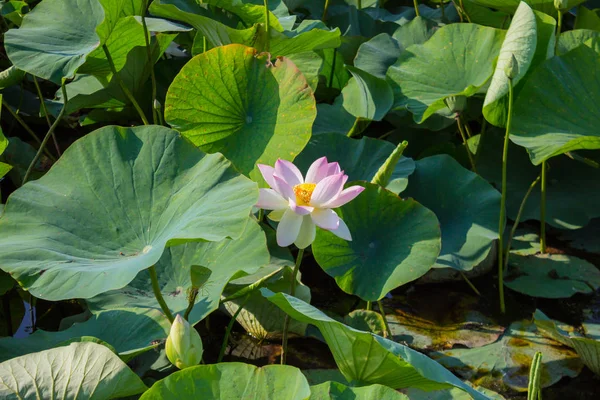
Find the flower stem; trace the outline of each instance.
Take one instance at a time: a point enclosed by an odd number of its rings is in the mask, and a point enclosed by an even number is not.
[[[372,303],[371,301],[367,301],[366,305],[366,309],[367,311],[371,311],[372,309]]]
[[[322,18],[322,22],[324,22],[326,21],[327,13],[329,5],[329,0],[325,0],[325,3]]]
[[[37,136],[35,132],[29,127],[23,119],[19,116],[17,112],[13,111],[7,102],[2,98],[2,104],[9,112],[13,117],[34,140],[38,145],[41,144],[41,140]],[[56,158],[47,150],[43,150],[46,154],[52,161],[56,161]]]
[[[145,125],[150,125],[143,111],[138,103],[135,98],[127,87],[117,71],[107,46],[103,45],[102,47],[107,58],[107,60],[113,74],[113,78],[116,79],[126,97],[130,100],[132,104],[138,113],[144,124]]]
[[[195,288],[197,289],[193,289],[189,296],[188,301],[188,306],[185,312],[184,313],[183,317],[187,322],[188,320],[189,314],[190,314],[195,304],[195,301],[197,297],[199,289]]]
[[[416,17],[420,17],[420,12],[418,6],[418,0],[413,0],[414,10],[415,8]]]
[[[556,54],[558,49],[559,39],[561,33],[562,27],[562,21],[563,17],[562,12],[561,10],[557,10],[558,15],[557,22],[557,26],[555,42],[555,46],[554,53]]]
[[[286,314],[284,321],[282,343],[282,348],[281,363],[282,365],[286,364],[287,356],[288,337],[288,333],[290,321],[290,317]],[[295,296],[296,285],[297,281],[297,276],[304,252],[304,249],[300,249],[297,256],[292,276],[292,280],[290,286],[290,295]]]
[[[249,298],[250,294],[249,293],[233,315],[227,326],[224,338],[221,347],[217,361],[217,363],[222,362],[228,343],[231,331],[236,320]]]
[[[265,16],[265,30],[266,36],[265,47],[265,51],[269,52],[270,46],[270,34],[269,17],[269,13],[268,0],[264,0]]]
[[[61,85],[64,101],[63,107],[60,112],[57,118],[49,129],[46,135],[42,141],[38,150],[36,154],[29,165],[27,170],[23,179],[22,185],[24,185],[28,180],[33,169],[35,165],[39,159],[49,139],[52,135],[64,115],[67,108],[68,103],[68,99],[65,84],[65,79],[63,79]]]
[[[357,0],[357,6],[358,10],[361,10],[362,8],[362,0]]]
[[[460,116],[459,116],[456,120],[459,131],[468,156],[472,169],[473,172],[477,173],[476,168],[475,161],[473,155],[470,150],[465,133],[465,132],[462,125],[462,120]]]
[[[472,290],[479,296],[481,296],[480,292],[478,290],[474,285],[462,271],[460,271],[460,273],[462,277]]]
[[[503,234],[505,227],[506,212],[507,182],[507,164],[509,140],[511,123],[513,99],[513,92],[512,79],[508,78],[509,93],[508,114],[504,141],[502,161],[502,186],[499,224],[498,233],[498,241],[499,245],[498,256],[498,273],[499,293],[500,309],[503,314],[506,312],[504,297],[503,269],[504,264],[503,260],[504,254],[504,242]]]
[[[150,275],[152,286],[153,291],[156,298],[163,312],[172,325],[174,318],[163,297],[159,286],[156,269],[154,265],[148,269]]]
[[[42,92],[38,82],[36,76],[32,75],[33,80],[43,112],[49,128],[51,128],[52,124],[47,110]],[[52,136],[53,140],[58,157],[62,156],[61,155],[61,152],[55,135],[53,131]]]
[[[506,273],[508,266],[508,261],[511,244],[513,238],[521,218],[526,202],[532,191],[537,184],[540,180],[542,176],[538,176],[532,183],[528,189],[520,205],[519,210],[516,217],[506,244],[506,252],[504,264],[503,268]]]
[[[384,323],[385,328],[389,339],[392,340],[393,335],[386,318],[386,316],[381,300],[379,300],[377,301],[379,308],[381,316],[382,315]]]
[[[153,104],[157,97],[157,89],[156,78],[154,68],[154,64],[152,54],[152,50],[150,46],[150,35],[148,31],[145,16],[147,12],[148,8],[148,0],[144,0],[143,5],[143,9],[141,17],[142,24],[144,32],[145,43],[147,56],[147,60],[149,64],[151,80],[152,90],[152,100]],[[157,110],[152,106],[152,115],[154,124],[158,124],[159,119],[157,114]]]
[[[547,182],[547,169],[546,161],[542,161],[541,182],[541,196],[540,217],[540,221],[541,225],[540,230],[540,243],[541,247],[540,251],[543,255],[547,251],[546,240],[546,204]]]

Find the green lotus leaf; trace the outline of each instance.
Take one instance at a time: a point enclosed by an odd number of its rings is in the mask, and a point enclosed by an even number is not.
[[[157,346],[152,342],[163,340],[168,336],[170,325],[168,321],[160,311],[149,309],[132,309],[126,309],[105,311],[92,316],[87,321],[74,324],[67,329],[55,332],[41,330],[37,330],[31,335],[24,338],[6,338],[0,339],[0,362],[23,355],[50,349],[70,340],[81,337],[92,336],[101,340],[111,345],[121,358],[126,361],[141,353],[152,349]]]
[[[600,287],[600,272],[594,265],[580,258],[559,254],[542,254],[526,255],[510,254],[509,259],[509,270],[505,280],[505,285],[515,291],[534,297],[550,298],[554,299],[570,297],[577,293],[591,293]]]
[[[402,53],[396,63],[390,67],[387,73],[387,79],[394,93],[394,109],[405,108],[412,113],[415,122],[421,123],[438,111],[446,108],[445,100],[452,96],[473,96],[489,81],[493,73],[496,59],[505,36],[505,31],[473,24],[452,24],[441,28],[424,44],[411,46]]]
[[[336,210],[347,225],[352,236],[352,242],[339,238],[329,231],[319,229],[312,247],[316,261],[326,273],[334,278],[341,289],[347,293],[356,295],[364,300],[373,301],[380,300],[390,291],[422,276],[434,265],[440,253],[441,241],[439,223],[433,212],[411,199],[403,200],[393,193],[374,184],[357,182],[366,188],[356,199]]]
[[[506,29],[509,25],[511,21],[511,14],[501,11],[495,11],[478,4],[477,0],[463,0],[462,4],[466,13],[468,14],[471,22],[481,25],[488,26],[500,29]]]
[[[532,358],[538,351],[543,353],[542,363],[544,372],[540,382],[543,388],[553,385],[563,377],[576,377],[580,372],[583,365],[575,352],[555,341],[540,336],[537,332],[536,326],[528,320],[513,322],[507,329],[501,339],[495,343],[472,349],[454,349],[435,354],[434,358],[440,363],[451,370],[455,369],[460,376],[466,379],[477,377],[478,382],[498,381],[499,376],[502,382],[512,389],[521,392],[527,391],[529,378],[529,370]]]
[[[209,153],[220,151],[243,173],[262,183],[262,177],[257,167],[257,163],[273,165],[278,158],[292,160],[304,147],[310,138],[312,124],[316,116],[316,108],[314,96],[302,74],[292,62],[284,58],[279,59],[273,64],[264,58],[257,57],[255,49],[236,44],[216,48],[195,57],[184,66],[171,85],[167,94],[165,108],[165,120],[193,143]]]
[[[96,32],[96,29],[104,19],[104,10],[98,1],[82,0],[45,0],[24,16],[22,26],[18,29],[12,29],[5,33],[4,42],[7,54],[13,64],[17,68],[60,85],[62,78],[72,78],[79,67],[85,62],[88,55],[101,45],[101,39]]]
[[[352,74],[352,77],[342,91],[343,105],[344,109],[357,118],[369,120],[381,121],[390,109],[393,102],[393,94],[390,87],[387,82],[368,73],[357,68],[347,66],[348,71]]]
[[[310,397],[310,388],[306,379],[298,368],[285,365],[270,365],[260,368],[252,365],[240,363],[221,363],[210,365],[201,365],[184,369],[173,374],[157,382],[141,396],[139,400],[149,400],[158,399],[163,400],[189,398],[196,398],[208,400],[224,400],[250,398],[265,400],[304,400]]]
[[[361,387],[350,387],[341,383],[329,381],[318,385],[311,386],[311,396],[308,400],[353,400],[358,399],[365,400],[409,400],[409,397],[383,385],[372,385]]]
[[[557,51],[557,55],[561,55],[565,54],[579,46],[583,44],[590,39],[596,39],[600,37],[600,32],[588,29],[576,29],[574,30],[566,31],[559,36]]]
[[[360,45],[354,60],[354,66],[380,79],[385,79],[388,68],[395,63],[399,55],[400,47],[396,40],[386,33],[381,33],[368,41]]]
[[[433,211],[439,220],[442,234],[442,249],[434,267],[439,268],[452,268],[463,271],[471,270],[485,259],[498,235],[497,231],[500,205],[500,193],[480,176],[464,168],[449,155],[438,155],[418,160],[415,173],[409,178],[409,184],[403,196],[412,197],[424,206]]]
[[[509,79],[505,71],[507,67],[514,57],[516,61],[516,74],[511,80],[511,84],[515,87],[528,71],[536,51],[538,36],[536,18],[533,10],[525,2],[521,2],[512,20],[501,48],[495,70],[488,88],[483,107],[483,114],[487,121],[497,126],[505,126],[508,112]]]
[[[591,10],[584,6],[577,9],[577,17],[574,25],[574,29],[591,29],[596,31],[600,31],[600,9]]]
[[[358,386],[372,384],[381,384],[395,389],[409,387],[418,388],[428,391],[456,387],[467,392],[476,400],[488,399],[488,397],[468,386],[439,364],[424,355],[405,346],[373,334],[351,328],[331,318],[316,308],[298,299],[283,293],[275,293],[263,288],[261,293],[293,318],[316,326],[324,337],[330,348],[340,371],[349,382],[355,382]]]
[[[0,397],[7,400],[49,398],[82,399],[98,400],[125,397],[134,395],[144,392],[147,388],[139,377],[107,347],[91,342],[71,343],[68,347],[60,347],[19,357],[0,363]]]
[[[202,3],[212,6],[217,7],[230,12],[236,15],[247,25],[252,25],[256,23],[265,23],[265,9],[264,5],[257,5],[246,2],[243,2],[239,0],[206,0]],[[269,10],[269,26],[279,31],[283,31],[283,28],[275,15]]]
[[[183,139],[177,132],[158,126],[127,128],[108,126],[87,135],[72,145],[46,175],[19,188],[8,199],[4,214],[0,220],[0,229],[5,233],[0,239],[0,266],[36,297],[52,300],[86,298],[127,285],[138,273],[159,261],[165,247],[189,241],[218,241],[229,237],[236,238],[241,235],[248,220],[248,214],[257,199],[256,184],[236,172],[222,155],[206,155]]]
[[[338,162],[350,181],[361,180],[370,182],[396,147],[389,142],[366,137],[359,139],[352,139],[340,134],[322,134],[324,135],[313,136],[306,147],[294,162],[301,171],[307,171],[313,161],[325,155],[330,162]],[[408,177],[415,171],[415,163],[411,158],[401,157],[395,168],[388,184],[387,189],[397,194],[403,191],[408,183]]]
[[[554,156],[580,149],[590,150],[600,148],[600,134],[597,129],[597,122],[600,117],[600,109],[592,105],[600,103],[600,75],[589,73],[595,70],[600,60],[600,54],[586,46],[581,46],[563,55],[549,59],[539,66],[528,79],[515,102],[511,135],[512,141],[528,150],[532,163],[537,165]]]
[[[429,40],[438,29],[439,28],[438,23],[422,16],[418,16],[407,23],[402,25],[394,31],[392,37],[397,41],[400,48],[400,52],[402,52],[412,45],[422,44]],[[399,54],[395,57],[397,58]]]
[[[205,275],[204,282],[199,282],[195,305],[190,314],[188,319],[191,324],[197,323],[219,307],[220,298],[226,284],[234,276],[240,273],[252,273],[269,261],[269,255],[264,234],[256,222],[249,220],[241,236],[234,240],[228,239],[212,242],[193,242],[171,247],[166,250],[156,264],[159,287],[167,305],[173,314],[183,314],[188,306],[188,298],[192,285],[191,266],[200,266]],[[126,287],[105,293],[88,300],[91,311],[96,313],[102,310],[137,308],[152,308],[160,310],[160,306],[153,293],[149,274],[142,270]]]
[[[471,0],[476,4],[511,14],[513,15],[521,2],[521,0]],[[556,16],[556,11],[553,0],[527,0],[526,3],[535,10],[543,12],[549,15]],[[586,0],[569,0],[566,8],[564,12],[584,2]]]

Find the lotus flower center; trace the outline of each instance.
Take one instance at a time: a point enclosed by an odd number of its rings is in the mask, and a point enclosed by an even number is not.
[[[297,205],[306,206],[310,204],[311,197],[316,186],[316,183],[304,183],[293,186],[293,190],[296,196],[296,201]]]

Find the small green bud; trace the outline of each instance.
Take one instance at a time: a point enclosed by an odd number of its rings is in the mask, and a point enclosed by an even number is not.
[[[554,0],[554,5],[555,9],[560,11],[569,9],[568,8],[568,0]]]
[[[509,79],[513,79],[518,75],[519,71],[519,69],[517,61],[513,53],[510,60],[507,64],[504,70],[504,71],[506,75]]]
[[[199,334],[191,325],[178,314],[175,319],[171,327],[170,332],[165,344],[166,355],[170,362],[178,368],[183,369],[197,365],[201,362],[203,353],[203,345]]]

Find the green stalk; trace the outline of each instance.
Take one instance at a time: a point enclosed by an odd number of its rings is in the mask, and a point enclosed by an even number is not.
[[[379,300],[377,301],[379,308],[381,316],[382,315],[384,323],[385,328],[389,339],[392,340],[393,335],[392,334],[391,330],[387,321],[383,306],[381,300]]]
[[[172,325],[174,318],[163,297],[159,286],[156,269],[154,265],[148,269],[150,275],[152,286],[153,291],[156,298],[163,312]]]
[[[102,45],[103,49],[110,67],[113,74],[114,79],[116,79],[126,97],[130,100],[145,125],[150,125],[143,111],[138,103],[135,98],[129,90],[120,76],[117,71],[114,63],[108,49],[106,45]]]
[[[418,7],[418,0],[413,0],[414,10],[415,8],[416,17],[420,17],[420,13]]]
[[[250,294],[248,294],[242,303],[241,303],[229,322],[227,327],[221,348],[218,356],[217,363],[222,362],[228,343],[232,328],[238,316],[243,309],[245,304],[249,298]]]
[[[64,100],[64,104],[57,118],[49,129],[46,135],[41,143],[39,148],[36,154],[30,164],[23,179],[22,186],[26,183],[35,165],[39,159],[49,139],[52,135],[56,128],[59,124],[66,111],[68,103],[68,98],[65,85],[65,79],[63,78],[61,86],[62,91]]]
[[[270,46],[270,34],[269,17],[269,13],[268,0],[264,0],[265,16],[266,30],[266,34],[265,51],[269,52]]]
[[[367,311],[371,311],[372,309],[372,303],[371,301],[367,301],[366,305],[366,309]]]
[[[530,369],[529,379],[527,400],[541,400],[542,397],[541,392],[541,380],[542,370],[543,364],[541,363],[542,357],[542,352],[536,352],[532,361]]]
[[[362,0],[357,0],[357,6],[358,10],[361,10],[362,8]]]
[[[42,109],[43,112],[49,128],[51,128],[52,124],[45,104],[42,92],[36,77],[33,74],[32,76],[41,105]],[[62,156],[61,155],[61,152],[55,135],[53,131],[52,136],[53,140],[58,157]]]
[[[521,203],[516,217],[506,244],[506,254],[503,268],[505,273],[508,267],[509,251],[510,253],[511,243],[521,218],[526,202],[532,191],[537,184],[540,180],[542,176],[538,176],[532,183],[525,194]]]
[[[287,356],[288,336],[288,332],[290,323],[290,317],[286,314],[284,321],[283,334],[282,343],[282,347],[281,364],[284,365],[286,364]],[[290,295],[295,297],[296,284],[297,280],[297,276],[304,252],[304,249],[300,249],[297,256],[292,276],[292,280],[290,286]]]
[[[561,33],[562,27],[562,21],[563,17],[562,12],[561,10],[557,10],[558,15],[557,22],[556,38],[555,45],[555,55],[556,53],[558,48],[559,38]]]
[[[183,317],[187,322],[189,315],[191,312],[195,304],[195,301],[197,297],[199,290],[198,288],[194,288],[196,289],[192,289],[191,293],[189,294],[188,301],[188,306],[185,311]]]
[[[474,285],[462,271],[460,271],[461,276],[474,292],[479,296],[481,296],[480,292],[478,290]]]
[[[462,126],[461,119],[459,116],[458,118],[456,118],[457,125],[466,150],[472,169],[473,172],[477,173],[475,161],[473,156],[468,145],[467,138],[465,134],[465,132]]]
[[[547,168],[546,161],[542,161],[541,182],[541,200],[540,221],[541,225],[540,230],[540,242],[541,248],[540,250],[542,254],[546,253],[547,249],[546,242],[546,204],[547,182]]]
[[[152,98],[153,104],[157,97],[157,88],[152,51],[150,47],[150,39],[145,18],[145,14],[147,13],[148,5],[148,0],[144,0],[143,5],[143,9],[141,17],[142,24],[144,32],[145,43],[146,47],[147,59],[150,69],[151,80],[152,90]],[[158,119],[156,108],[152,107],[152,115],[154,124],[158,124],[159,117]]]
[[[504,296],[503,267],[504,247],[503,233],[505,228],[507,187],[507,164],[509,140],[512,115],[513,99],[513,90],[512,79],[508,77],[509,95],[508,112],[502,159],[502,186],[500,212],[498,235],[499,244],[498,257],[498,275],[499,291],[500,309],[503,315],[506,311]]]
[[[323,13],[321,21],[324,22],[326,21],[327,13],[329,5],[329,0],[325,0],[324,10]]]

